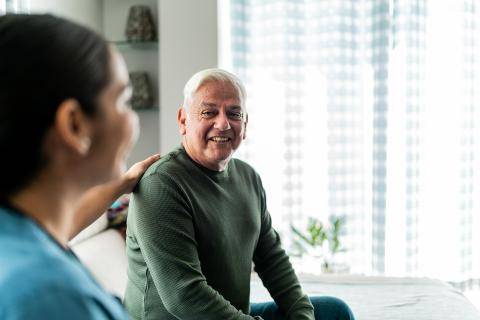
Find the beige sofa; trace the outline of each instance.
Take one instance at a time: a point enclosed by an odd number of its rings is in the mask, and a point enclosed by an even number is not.
[[[89,269],[92,274],[107,291],[123,299],[127,278],[126,272],[127,264],[125,249],[125,242],[123,238],[117,230],[108,228],[108,220],[105,213],[100,218],[74,238],[70,243],[73,250],[85,266]]]

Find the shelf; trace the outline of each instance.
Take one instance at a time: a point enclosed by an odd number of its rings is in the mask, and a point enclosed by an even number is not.
[[[119,50],[123,51],[134,50],[157,50],[158,48],[158,42],[156,41],[128,41],[124,40],[122,41],[113,41],[109,42],[116,46]]]

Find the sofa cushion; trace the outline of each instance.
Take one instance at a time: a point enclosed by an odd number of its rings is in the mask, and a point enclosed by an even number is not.
[[[73,250],[80,260],[90,271],[94,277],[103,287],[106,291],[115,295],[123,300],[124,293],[127,281],[127,260],[125,250],[125,241],[117,230],[109,229],[95,235],[72,246]]]
[[[73,246],[103,231],[107,228],[109,223],[108,218],[106,212],[99,217],[99,218],[86,228],[83,230],[75,237],[70,241],[70,245]]]

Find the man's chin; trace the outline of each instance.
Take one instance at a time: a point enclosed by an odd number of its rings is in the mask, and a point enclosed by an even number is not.
[[[233,152],[231,151],[227,152],[213,152],[212,155],[211,159],[213,159],[218,162],[220,162],[229,161],[231,158],[233,154]]]
[[[213,165],[221,169],[222,170],[228,163],[231,160],[233,153],[224,153],[226,154],[218,153],[212,153],[208,158],[208,162]]]

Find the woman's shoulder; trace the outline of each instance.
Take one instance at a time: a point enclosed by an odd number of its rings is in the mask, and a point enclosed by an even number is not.
[[[72,313],[83,311],[85,318],[98,318],[93,316],[104,312],[121,315],[124,311],[119,303],[112,297],[103,291],[81,264],[72,257],[63,259],[56,254],[40,249],[38,254],[32,255],[32,251],[27,251],[17,254],[14,262],[3,264],[4,269],[0,273],[0,310],[9,310],[12,319],[27,318],[35,313],[42,312],[46,318],[59,319],[65,314],[65,319],[70,318]],[[99,317],[99,319],[105,319],[110,317]],[[18,314],[22,316],[13,316]]]
[[[74,261],[70,261],[67,252],[61,253],[62,249],[46,245],[40,241],[35,242],[27,238],[22,239],[12,239],[9,248],[5,250],[0,261],[2,268],[0,275],[0,300],[3,300],[2,294],[11,295],[6,292],[23,295],[33,291],[41,292],[47,289],[65,292],[70,291],[80,290],[88,284],[88,280],[82,272],[80,262],[78,267]],[[0,237],[0,246],[2,241]]]
[[[0,318],[4,318],[1,313],[8,309],[12,312],[27,304],[33,306],[40,302],[39,308],[55,297],[62,301],[79,298],[83,300],[93,299],[108,302],[110,297],[103,291],[85,268],[78,260],[71,251],[63,248],[58,244],[34,222],[23,216],[5,208],[0,208],[0,217],[2,221],[0,228],[0,246],[2,250],[0,257]],[[60,304],[55,308],[61,308]]]

